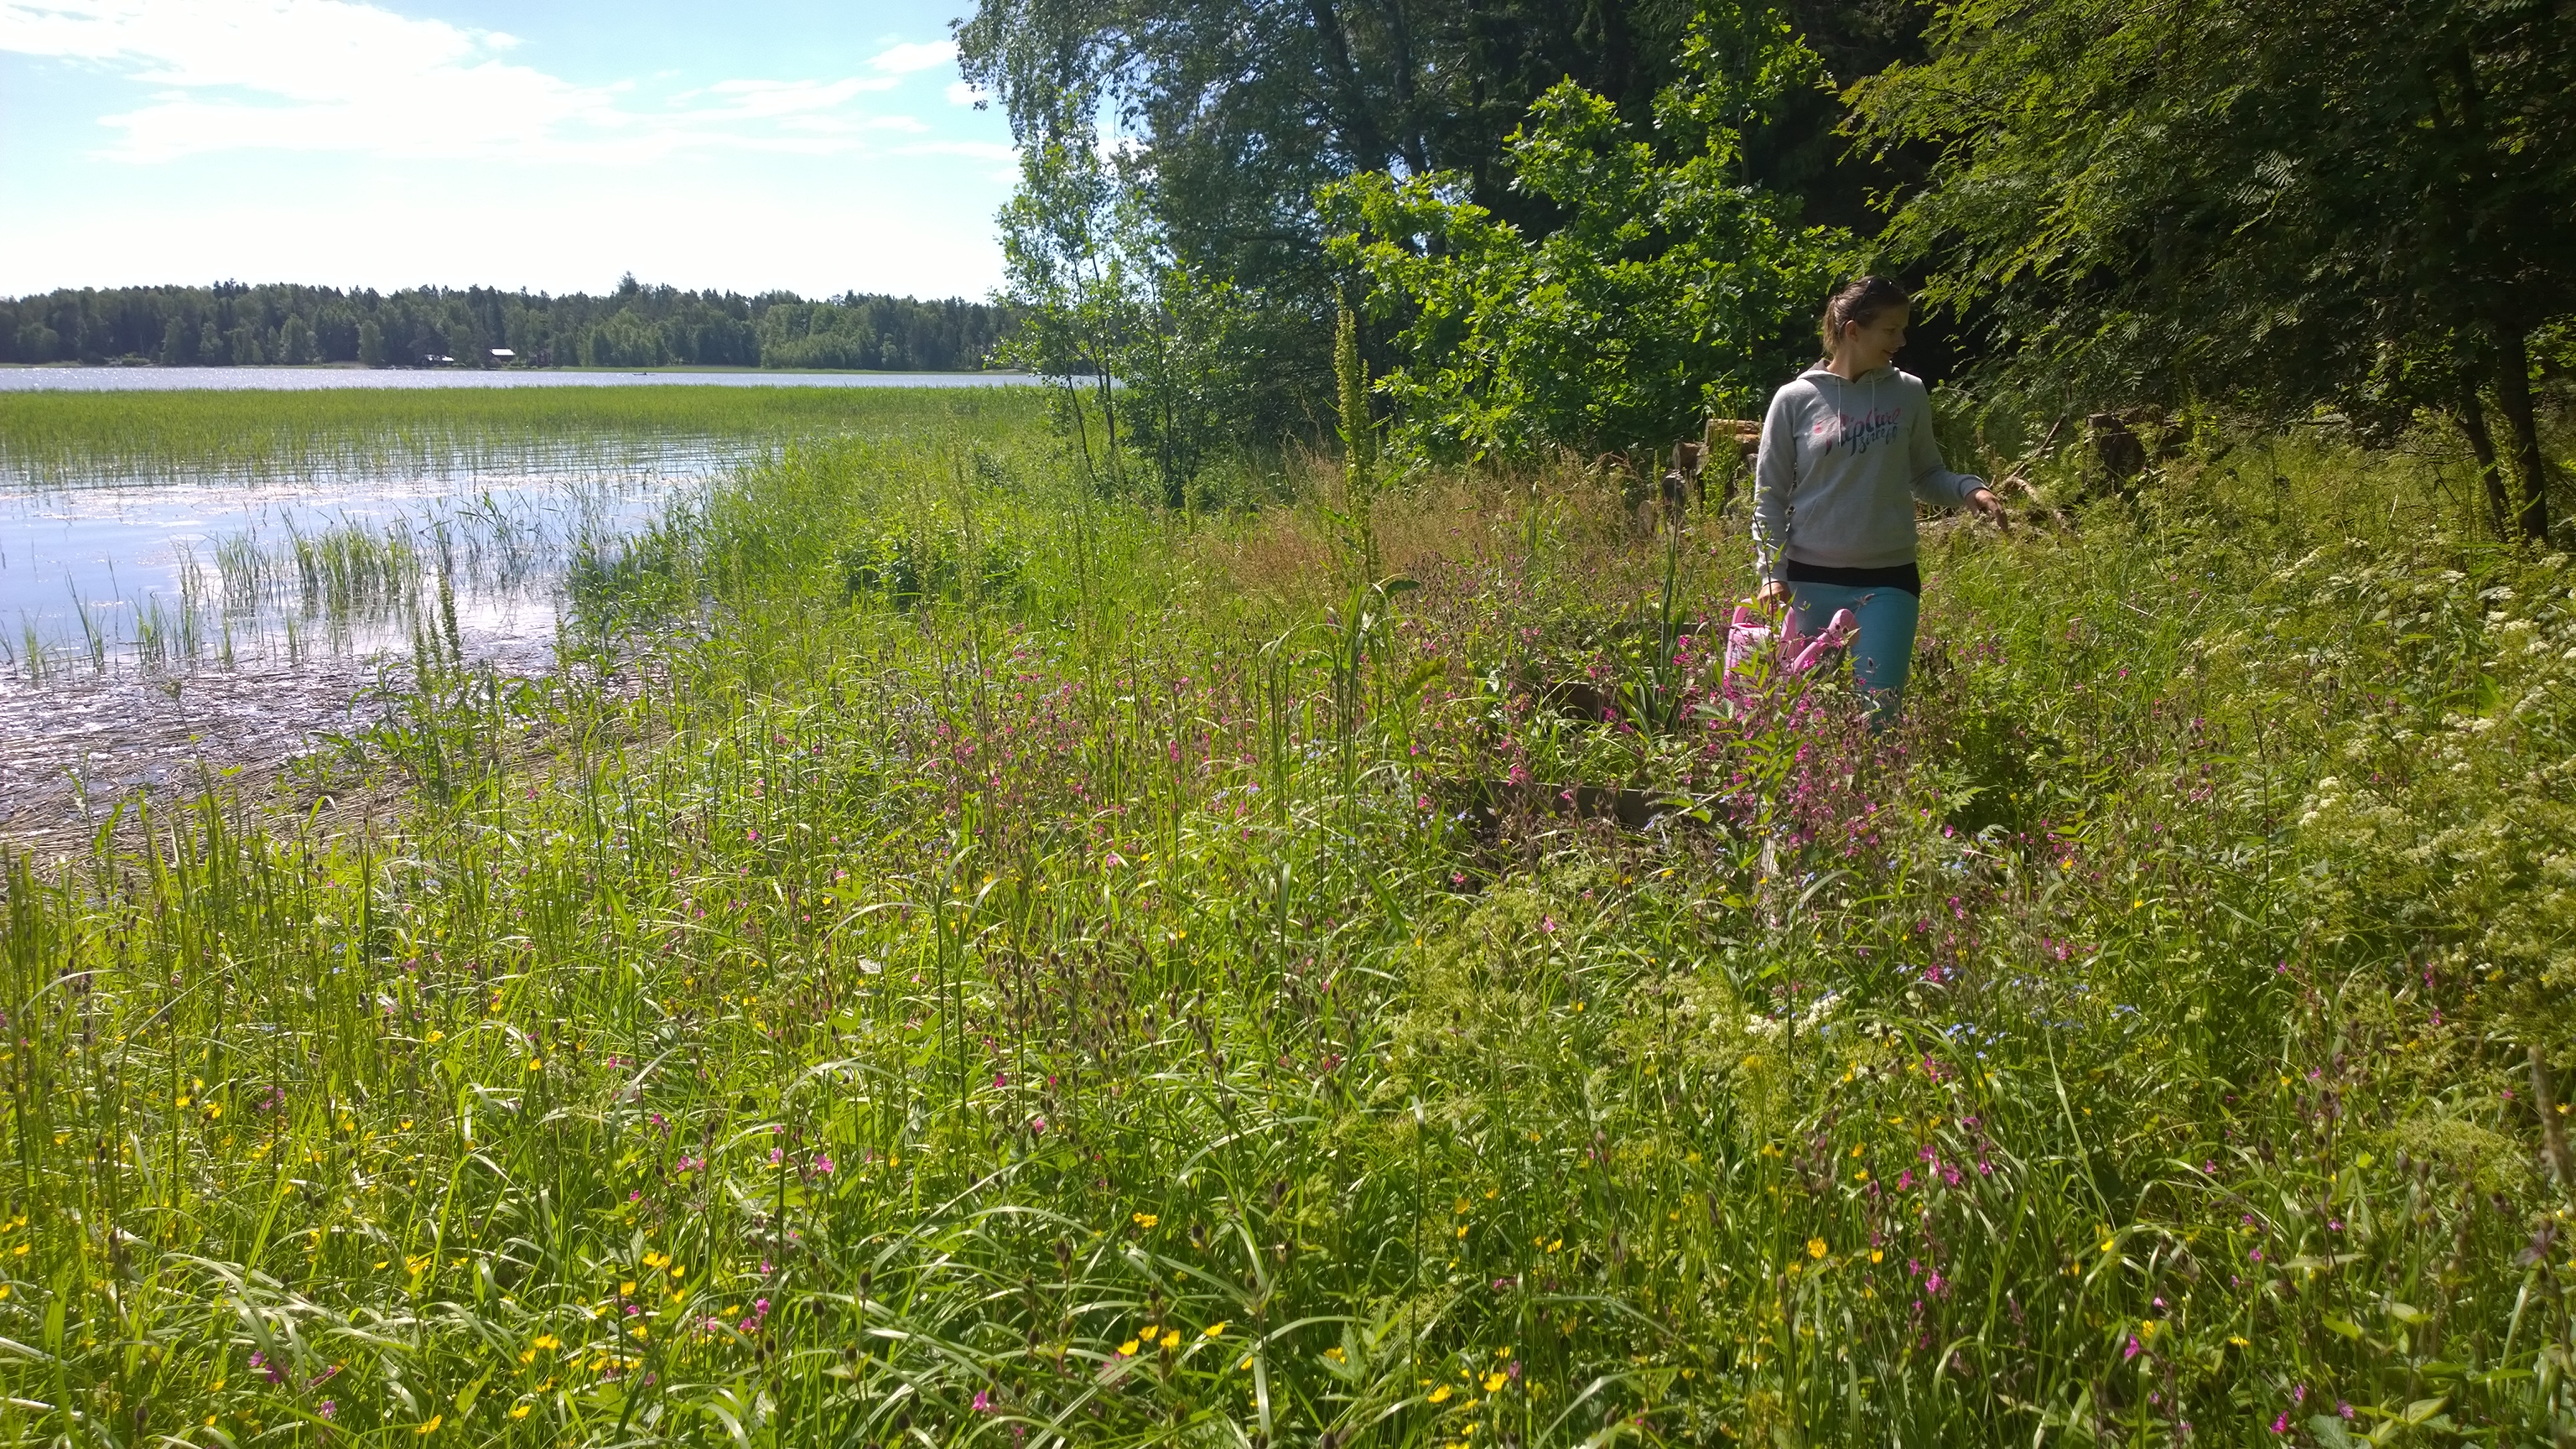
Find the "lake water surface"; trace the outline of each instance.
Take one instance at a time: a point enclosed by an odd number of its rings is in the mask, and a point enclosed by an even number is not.
[[[0,836],[63,836],[99,819],[133,791],[194,784],[203,769],[274,766],[329,733],[363,724],[364,695],[383,669],[401,676],[422,646],[522,675],[551,668],[566,570],[583,551],[608,547],[659,515],[674,497],[764,448],[673,444],[602,463],[595,450],[478,471],[424,469],[314,477],[278,483],[218,479],[91,487],[0,486]]]
[[[742,371],[607,371],[436,369],[376,369],[329,367],[0,367],[0,391],[110,391],[257,390],[599,387],[674,385],[761,387],[977,387],[1031,385],[1036,379],[1021,373],[897,373]]]

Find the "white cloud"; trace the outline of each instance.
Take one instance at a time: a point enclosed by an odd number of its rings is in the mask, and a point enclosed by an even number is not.
[[[869,64],[878,71],[897,75],[939,68],[953,63],[957,56],[957,46],[952,40],[898,44],[875,56]]]
[[[510,35],[399,15],[359,0],[0,0],[0,51],[92,65],[159,89],[135,109],[100,118],[120,139],[105,152],[113,159],[148,163],[234,149],[356,153],[384,158],[452,158],[629,163],[659,160],[683,149],[743,149],[811,153],[858,149],[863,120],[837,128],[803,124],[836,114],[862,94],[892,88],[901,73],[942,63],[955,53],[950,42],[894,46],[871,62],[880,75],[829,80],[730,80],[674,97],[659,111],[633,107],[633,83],[579,84],[501,57],[521,44]]]
[[[912,144],[897,148],[897,153],[907,155],[946,155],[988,160],[1014,160],[1019,153],[1015,147],[1006,143],[967,141],[943,141]]]
[[[984,103],[991,99],[990,93],[961,80],[949,84],[945,91],[945,97],[952,104],[962,106],[972,106]]]
[[[925,134],[931,129],[913,117],[899,115],[859,118],[829,115],[802,115],[782,118],[779,122],[780,129],[810,135],[847,135],[875,131],[901,132],[907,134]]]
[[[725,98],[725,106],[686,113],[693,120],[709,120],[730,117],[761,117],[799,115],[836,110],[861,93],[886,89],[889,83],[879,78],[868,77],[826,82],[816,81],[728,80],[675,99],[686,100],[703,93]]]

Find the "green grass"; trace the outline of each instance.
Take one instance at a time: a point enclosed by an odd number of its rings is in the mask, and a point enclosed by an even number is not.
[[[1036,388],[894,388],[657,386],[439,389],[219,390],[134,393],[29,392],[0,394],[0,480],[56,486],[216,475],[263,479],[408,468],[467,471],[545,460],[652,458],[675,442],[729,450],[815,436],[945,427],[974,436],[1022,427],[1041,408]]]
[[[2576,619],[2568,567],[2478,545],[2420,466],[2316,446],[2207,456],[2068,533],[1940,535],[1910,722],[1873,738],[1831,687],[1711,699],[1706,634],[1662,641],[1746,583],[1740,518],[1661,537],[1575,479],[1530,492],[1432,479],[1378,506],[1374,542],[1414,589],[1353,578],[1351,523],[1316,503],[1185,523],[1096,495],[1040,436],[923,409],[752,469],[585,575],[562,677],[537,684],[428,669],[339,769],[399,783],[405,811],[336,833],[248,833],[217,799],[152,820],[154,854],[12,864],[6,898],[0,1436],[21,1442],[935,1444],[2544,1443],[2571,1430],[2568,1193],[2543,1167],[2529,1048],[2567,1068],[2576,857]],[[1647,833],[1545,808],[1578,782],[1681,802]],[[1577,686],[1665,729],[1643,733],[1552,707]]]

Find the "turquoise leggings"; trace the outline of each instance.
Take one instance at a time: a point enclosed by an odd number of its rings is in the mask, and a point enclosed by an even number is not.
[[[1916,595],[1894,587],[1868,587],[1794,581],[1788,582],[1797,635],[1808,638],[1822,632],[1838,610],[1849,609],[1858,617],[1858,634],[1849,652],[1856,681],[1869,700],[1874,718],[1880,725],[1893,720],[1901,705],[1917,631],[1920,601]]]

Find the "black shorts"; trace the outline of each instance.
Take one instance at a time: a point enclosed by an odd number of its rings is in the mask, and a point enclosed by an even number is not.
[[[1834,568],[1790,559],[1785,562],[1784,581],[1826,584],[1857,588],[1895,588],[1920,598],[1922,591],[1919,566],[1912,562],[1899,566],[1876,568]]]

